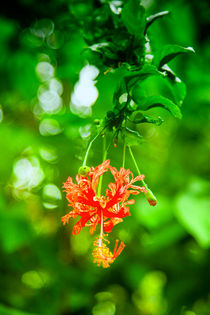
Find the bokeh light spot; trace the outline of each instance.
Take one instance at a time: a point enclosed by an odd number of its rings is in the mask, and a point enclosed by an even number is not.
[[[40,134],[44,136],[52,136],[60,134],[63,131],[60,125],[57,121],[58,120],[46,118],[41,121],[39,127]]]
[[[39,79],[43,82],[47,81],[53,77],[54,75],[54,68],[50,63],[45,61],[42,61],[38,63],[36,67],[36,72]]]
[[[102,302],[97,304],[93,307],[92,314],[95,315],[114,315],[116,310],[116,307],[114,303],[110,301],[105,301],[107,302]]]
[[[62,108],[62,100],[58,94],[53,90],[48,90],[44,88],[41,86],[39,89],[38,95],[39,103],[42,108],[44,111],[45,112],[49,114],[56,113]]]
[[[54,163],[57,159],[57,156],[54,149],[52,148],[45,147],[41,147],[39,151],[40,155],[42,158],[44,160],[50,163]]]
[[[40,289],[45,286],[49,283],[49,275],[45,272],[40,272],[33,270],[26,272],[22,275],[21,280],[24,284],[32,288],[33,289]]]
[[[78,82],[76,84],[74,88],[73,94],[71,96],[70,108],[73,113],[78,115],[81,117],[85,117],[91,115],[91,107],[95,102],[98,96],[98,91],[94,84],[95,84],[94,78],[98,75],[99,72],[97,68],[93,66],[87,65],[80,71],[80,78]]]
[[[54,24],[52,20],[48,19],[42,19],[37,21],[36,21],[31,29],[31,32],[36,36],[42,38],[44,38],[48,36],[53,32],[54,28]]]
[[[31,190],[33,188],[37,186],[42,182],[44,178],[44,174],[40,166],[38,159],[35,157],[31,157],[30,159],[24,158],[19,159],[14,165],[13,171],[15,178],[13,185],[14,185],[14,188]]]
[[[3,120],[3,110],[0,105],[0,124]]]

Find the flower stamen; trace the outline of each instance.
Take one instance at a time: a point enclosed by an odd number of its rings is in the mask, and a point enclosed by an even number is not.
[[[112,253],[109,249],[105,243],[106,242],[109,243],[109,241],[104,238],[103,229],[103,211],[101,211],[101,229],[99,238],[95,241],[94,242],[94,247],[95,247],[93,251],[94,261],[98,266],[102,265],[103,268],[108,268],[120,254],[124,248],[125,246],[124,242],[121,242],[119,247],[118,247],[119,240],[116,240],[115,246],[114,248],[114,252]],[[105,242],[103,242],[104,239]]]

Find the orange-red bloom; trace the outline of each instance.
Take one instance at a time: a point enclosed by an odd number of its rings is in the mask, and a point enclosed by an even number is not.
[[[75,218],[80,215],[81,219],[74,225],[72,234],[76,235],[80,232],[82,227],[86,226],[90,226],[90,233],[93,234],[98,224],[102,225],[101,226],[100,242],[99,251],[95,251],[95,257],[98,256],[102,251],[106,254],[101,255],[101,259],[107,261],[108,266],[121,252],[125,245],[120,245],[120,250],[115,250],[113,254],[109,252],[104,244],[102,246],[103,231],[107,233],[111,232],[114,226],[123,220],[123,218],[130,215],[129,208],[128,206],[134,203],[134,199],[127,200],[132,195],[136,195],[140,192],[146,193],[147,192],[145,188],[133,184],[136,182],[144,179],[144,174],[133,178],[133,175],[129,169],[120,168],[119,171],[110,165],[110,161],[106,160],[100,165],[94,168],[92,167],[87,176],[76,175],[77,184],[73,183],[72,177],[68,178],[63,187],[64,187],[67,194],[66,197],[69,202],[69,206],[73,208],[69,213],[62,217],[61,221],[65,224],[68,223],[70,218]],[[99,177],[109,170],[110,170],[114,178],[114,182],[109,184],[106,190],[105,196],[97,196],[97,190],[99,182]],[[100,258],[95,258],[95,261],[100,264]],[[106,256],[109,257],[108,260],[102,258]]]
[[[69,219],[79,216],[82,218],[74,225],[73,234],[78,234],[83,226],[90,226],[90,233],[93,234],[97,225],[101,223],[101,212],[103,215],[103,231],[110,233],[114,225],[115,225],[122,221],[122,219],[130,214],[128,206],[134,203],[134,199],[128,200],[131,195],[135,195],[141,192],[147,193],[145,188],[134,185],[134,182],[144,179],[144,175],[137,176],[135,179],[129,169],[120,168],[120,171],[110,165],[110,161],[106,160],[100,165],[95,168],[91,168],[91,170],[86,177],[77,175],[76,178],[77,184],[73,183],[72,177],[68,178],[63,187],[67,193],[66,197],[69,202],[69,206],[73,208],[67,215],[63,216],[61,220],[64,224],[69,223]],[[97,188],[100,176],[106,172],[110,170],[115,179],[115,183],[110,183],[106,192],[105,196],[97,197]]]

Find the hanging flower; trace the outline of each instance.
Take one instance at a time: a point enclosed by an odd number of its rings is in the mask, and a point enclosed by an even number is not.
[[[90,226],[90,233],[93,234],[98,224],[101,226],[101,232],[98,241],[94,242],[96,248],[93,253],[95,261],[99,266],[102,262],[102,267],[108,267],[122,251],[125,245],[121,243],[118,249],[116,244],[113,255],[109,250],[104,242],[103,243],[104,236],[103,232],[110,233],[115,225],[123,221],[123,217],[130,216],[129,206],[135,202],[134,199],[127,200],[132,195],[136,195],[140,192],[147,193],[146,187],[141,187],[133,184],[137,181],[140,181],[144,179],[144,175],[140,175],[134,178],[133,175],[129,169],[120,168],[119,171],[110,165],[110,161],[106,160],[100,165],[94,168],[92,167],[86,176],[76,175],[76,185],[70,176],[63,186],[67,194],[66,197],[69,202],[69,206],[73,209],[60,220],[65,224],[68,223],[70,218],[77,218],[77,215],[81,217],[78,222],[74,225],[72,234],[75,235],[80,233],[82,227],[86,226]],[[104,196],[101,196],[99,191],[100,189],[99,178],[110,169],[115,181],[109,184]]]

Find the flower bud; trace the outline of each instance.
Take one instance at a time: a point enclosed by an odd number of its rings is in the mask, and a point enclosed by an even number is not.
[[[85,177],[87,176],[90,170],[90,167],[88,166],[81,166],[78,171],[78,174]]]
[[[150,189],[146,188],[147,190],[147,194],[145,195],[148,201],[151,206],[155,206],[157,203],[157,199],[156,198]]]

